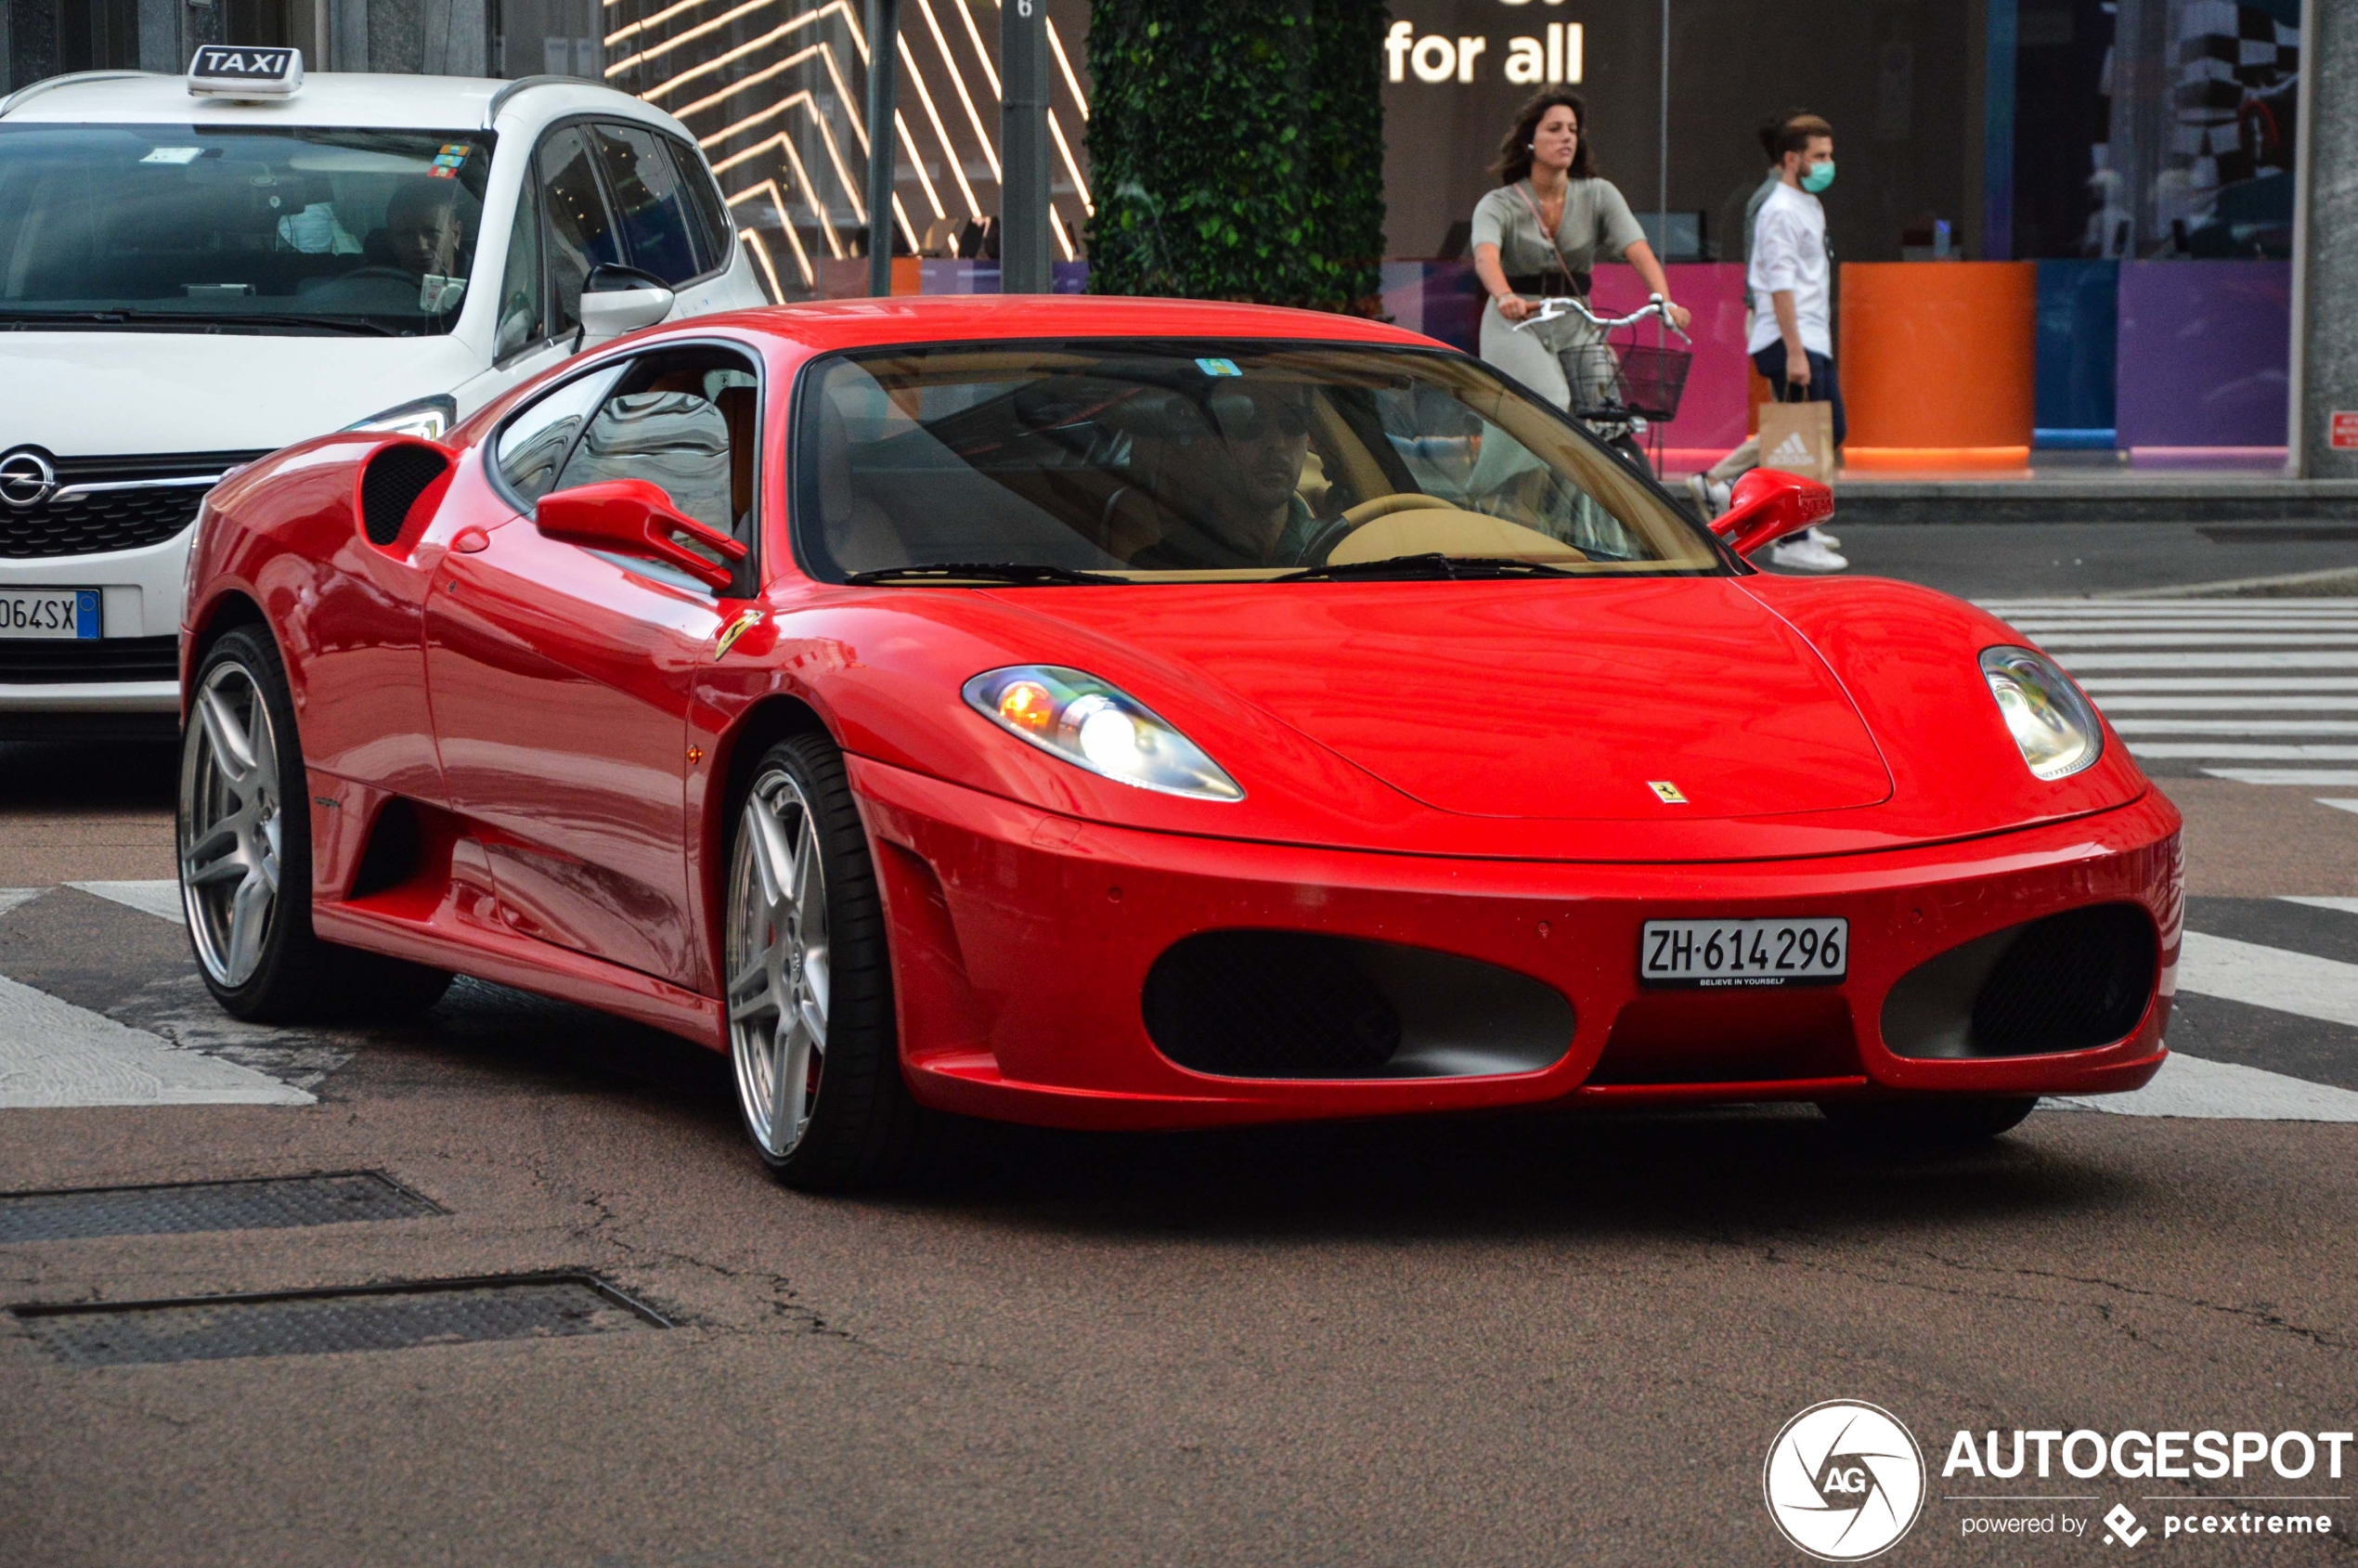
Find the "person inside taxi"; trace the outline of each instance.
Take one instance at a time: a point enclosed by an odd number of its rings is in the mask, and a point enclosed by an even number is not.
[[[397,188],[388,202],[383,227],[369,237],[368,251],[371,263],[392,266],[421,279],[428,276],[447,277],[455,271],[463,231],[452,201],[450,182],[422,179],[407,182]]]

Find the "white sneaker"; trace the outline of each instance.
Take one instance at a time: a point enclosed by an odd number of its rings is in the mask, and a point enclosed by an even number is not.
[[[1841,547],[1841,540],[1830,532],[1821,527],[1814,526],[1807,531],[1808,537],[1831,550],[1839,551]]]
[[[1692,507],[1699,517],[1707,522],[1717,515],[1711,503],[1710,486],[1703,473],[1691,473],[1686,480],[1686,486]]]
[[[1806,532],[1771,547],[1770,564],[1781,570],[1821,573],[1838,572],[1847,568],[1847,560]]]

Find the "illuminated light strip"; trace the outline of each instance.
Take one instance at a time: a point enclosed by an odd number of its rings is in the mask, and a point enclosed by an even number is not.
[[[1074,185],[1077,195],[1085,214],[1094,214],[1094,208],[1086,187],[1055,110],[1050,108],[1046,116],[1049,128]]]
[[[934,216],[939,218],[946,216],[946,211],[926,172],[905,117],[896,109],[894,118],[902,149],[908,153]],[[912,253],[917,252],[918,244],[913,240]]]
[[[781,136],[781,146],[799,181],[832,254],[838,259],[846,255],[840,239],[815,190],[815,187],[791,139]],[[815,118],[817,111],[814,104],[810,106]]]
[[[741,4],[720,15],[617,60],[605,68],[604,76],[610,80],[643,61],[647,61],[721,28],[745,15],[771,6],[776,0],[745,0]]]
[[[706,0],[677,0],[677,3],[658,12],[626,24],[615,32],[605,35],[604,42],[610,46],[619,44],[637,33],[668,19],[684,11],[692,10],[704,4]],[[604,0],[609,8],[619,0]]]
[[[1046,32],[1053,54],[1078,107],[1082,119],[1085,122],[1089,117],[1090,110],[1052,18],[1047,18]]]
[[[844,188],[858,222],[864,226],[868,221],[859,187],[851,179],[840,150],[823,116],[819,113],[807,89],[788,101],[798,101],[809,110],[826,147],[836,175]],[[777,136],[712,163],[716,175],[749,160],[774,145],[785,148],[793,157],[790,141],[783,132]]]
[[[990,85],[991,97],[995,100],[1004,98],[1001,83],[965,0],[950,0],[965,26]]]
[[[941,144],[952,174],[972,216],[978,219],[981,215],[979,205],[963,170],[963,162],[951,139],[921,75],[913,54],[904,37],[899,41],[899,52],[917,90],[926,114]],[[921,179],[925,176],[923,162],[918,159],[917,165]],[[936,216],[945,215],[936,201]],[[913,160],[917,156],[912,147]]]
[[[838,97],[838,102],[864,149],[868,144],[867,133],[862,112],[842,74],[833,48],[824,50],[823,60]]]
[[[794,248],[807,284],[815,282],[814,270],[802,246],[791,217],[784,194],[773,176],[727,200],[731,206],[766,190],[771,194],[772,202],[781,218],[783,227]],[[816,212],[821,228],[832,235],[832,227],[827,223],[823,210],[818,210],[814,196],[811,204]]]
[[[947,39],[935,16],[930,0],[918,0],[928,28],[947,67],[968,121],[982,149],[994,182],[1003,179],[999,160],[973,101],[965,81],[952,55]],[[949,0],[965,12],[966,0]],[[978,204],[974,210],[978,218],[980,214]],[[967,196],[971,204],[973,199],[970,190]]]
[[[757,231],[750,227],[740,231],[741,237],[749,242],[770,282],[773,303],[783,300],[784,292],[767,247]],[[815,274],[790,224],[783,228],[794,246],[806,288],[815,287]]]
[[[915,256],[919,252],[920,238],[906,212],[900,198],[896,191],[893,200],[893,207],[895,215],[908,242],[912,256]]]
[[[739,79],[719,91],[672,110],[676,117],[683,120],[783,72],[823,51],[824,45],[811,45],[758,71]],[[783,111],[793,99],[784,99],[746,117],[699,141],[699,145],[707,148],[731,136],[741,133]]]
[[[798,28],[800,20],[789,22],[699,64],[642,91],[637,96],[652,103],[685,84],[721,70],[736,59],[778,42]]]

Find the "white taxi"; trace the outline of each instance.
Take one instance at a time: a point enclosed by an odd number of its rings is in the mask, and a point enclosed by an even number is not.
[[[434,435],[504,390],[589,345],[639,326],[766,302],[707,162],[677,120],[631,97],[582,81],[304,73],[296,50],[204,48],[187,77],[109,71],[49,79],[0,100],[0,740],[169,724],[177,710],[176,642],[185,559],[201,497],[226,471],[301,438],[351,425]]]

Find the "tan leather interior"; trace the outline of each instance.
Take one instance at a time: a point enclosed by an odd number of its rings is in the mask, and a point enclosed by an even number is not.
[[[1329,564],[1349,564],[1399,556],[1438,552],[1457,556],[1512,557],[1541,562],[1585,562],[1588,557],[1573,546],[1536,530],[1485,514],[1449,508],[1416,508],[1383,515],[1345,536],[1330,551]]]

